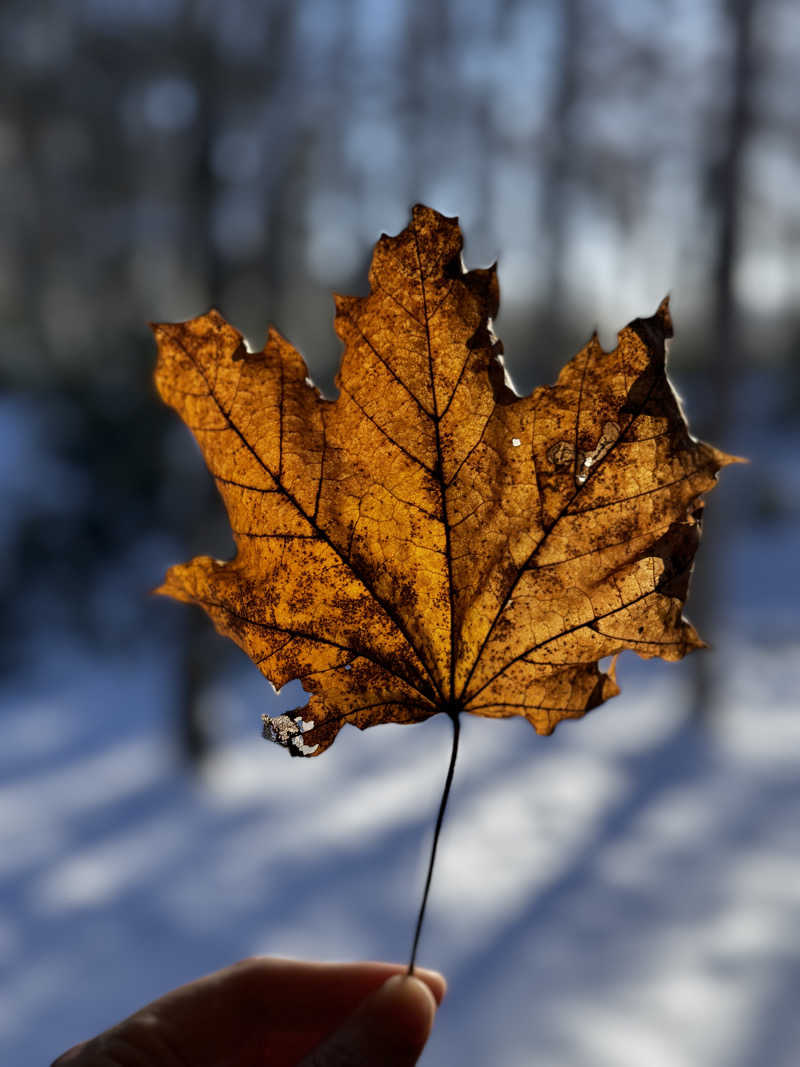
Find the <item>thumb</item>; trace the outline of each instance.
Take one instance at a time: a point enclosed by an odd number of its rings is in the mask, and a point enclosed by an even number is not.
[[[437,1003],[429,987],[415,976],[395,975],[366,999],[341,1027],[312,1051],[298,1067],[413,1067],[417,1062],[431,1030]]]

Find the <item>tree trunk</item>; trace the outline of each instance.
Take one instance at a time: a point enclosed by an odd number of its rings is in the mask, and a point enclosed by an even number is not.
[[[726,446],[731,423],[734,395],[743,365],[740,310],[737,304],[734,282],[741,249],[746,153],[752,122],[754,76],[755,72],[754,29],[755,0],[729,0],[727,7],[732,52],[729,80],[729,104],[724,137],[718,157],[711,163],[708,176],[708,194],[717,218],[717,237],[711,279],[712,307],[712,339],[706,370],[710,403],[703,431],[705,437],[720,447]],[[735,516],[722,498],[714,501],[705,524],[701,561],[693,581],[690,612],[701,634],[713,644],[717,628],[721,581],[720,557],[723,529],[729,534]],[[690,718],[699,725],[707,725],[714,713],[716,663],[713,656],[700,654],[693,658],[694,673]]]

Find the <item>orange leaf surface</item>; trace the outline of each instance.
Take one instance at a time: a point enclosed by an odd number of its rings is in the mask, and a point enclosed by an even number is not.
[[[495,270],[463,270],[458,222],[418,205],[407,230],[379,240],[373,256],[368,297],[337,297],[335,327],[344,344],[336,400],[325,400],[309,379],[304,359],[273,329],[262,352],[248,352],[241,336],[216,310],[183,324],[158,324],[158,389],[193,431],[226,505],[238,551],[230,563],[201,557],[171,568],[159,592],[203,606],[219,630],[237,642],[276,687],[298,678],[310,697],[305,707],[266,722],[265,733],[297,755],[319,754],[331,744],[342,726],[421,721],[438,712],[525,717],[545,735],[562,719],[578,717],[618,692],[613,670],[601,672],[598,661],[626,649],[675,661],[703,643],[682,612],[700,529],[702,498],[730,457],[691,437],[665,372],[665,342],[673,333],[666,300],[653,317],[630,322],[607,353],[594,336],[551,385],[520,398],[509,387],[491,323],[500,299]]]

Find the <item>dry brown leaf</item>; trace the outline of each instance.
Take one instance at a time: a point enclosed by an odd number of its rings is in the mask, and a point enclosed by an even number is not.
[[[297,678],[311,697],[304,707],[267,722],[266,733],[297,756],[324,752],[344,723],[422,722],[437,712],[526,717],[544,735],[562,719],[578,717],[618,692],[613,670],[600,671],[598,661],[623,649],[675,661],[703,643],[682,612],[699,533],[703,498],[730,457],[692,438],[665,374],[665,342],[673,333],[666,300],[650,319],[637,319],[620,332],[616,349],[605,353],[595,336],[561,372],[556,383],[519,398],[508,385],[491,321],[499,304],[495,269],[463,271],[458,222],[418,205],[408,228],[395,237],[382,236],[375,249],[367,298],[337,297],[336,329],[345,346],[334,401],[322,398],[297,351],[273,329],[262,352],[248,353],[241,335],[215,311],[182,324],[158,324],[158,389],[194,433],[224,499],[238,550],[230,563],[202,557],[172,568],[159,592],[203,606],[220,632],[236,641],[277,688]]]

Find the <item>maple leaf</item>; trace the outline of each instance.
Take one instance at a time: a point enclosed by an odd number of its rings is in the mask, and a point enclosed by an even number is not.
[[[192,429],[226,505],[238,551],[230,563],[202,557],[171,568],[159,592],[203,606],[220,632],[236,641],[277,688],[297,678],[311,697],[304,707],[266,722],[266,733],[296,755],[319,754],[332,743],[343,723],[421,722],[437,712],[524,717],[545,735],[562,719],[579,717],[618,692],[613,669],[600,670],[599,660],[628,649],[674,661],[703,643],[682,613],[700,530],[702,498],[731,457],[691,437],[665,372],[665,341],[673,334],[667,301],[648,319],[636,319],[620,332],[614,351],[604,352],[596,336],[562,370],[555,384],[519,398],[508,383],[491,323],[500,299],[495,270],[463,270],[458,222],[418,205],[407,228],[396,237],[382,236],[374,251],[368,297],[336,297],[336,329],[345,346],[334,401],[319,394],[298,352],[272,328],[263,352],[249,353],[241,336],[216,310],[183,324],[157,324],[159,392]]]

